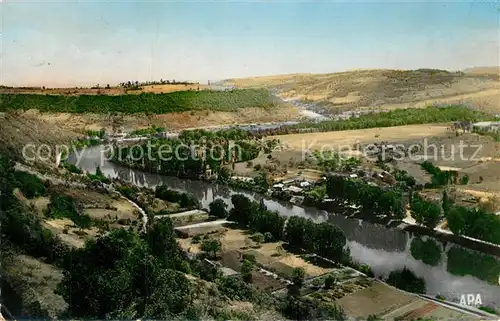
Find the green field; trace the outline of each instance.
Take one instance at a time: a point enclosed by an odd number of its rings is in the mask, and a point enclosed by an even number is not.
[[[237,89],[228,91],[183,91],[159,94],[147,93],[136,95],[86,95],[74,96],[27,94],[0,94],[0,111],[37,109],[43,112],[95,113],[102,113],[119,112],[130,114],[143,112],[157,114],[162,114],[174,112],[181,112],[195,110],[234,111],[242,108],[253,107],[267,108],[275,106],[278,102],[266,89]]]

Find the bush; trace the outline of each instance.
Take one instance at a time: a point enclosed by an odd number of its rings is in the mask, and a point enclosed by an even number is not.
[[[28,198],[32,198],[46,195],[46,188],[40,179],[35,175],[28,173],[20,171],[16,171],[14,174],[15,182],[15,186],[19,188],[24,195]]]
[[[192,241],[192,244],[197,244],[201,242],[201,237],[200,235],[197,235],[193,236],[191,243]]]
[[[243,253],[242,258],[244,261],[248,261],[253,263],[256,264],[257,262],[255,257],[256,256],[250,253]]]
[[[303,285],[305,277],[305,271],[304,269],[299,267],[300,268],[294,268],[292,274],[292,281],[294,285],[295,286],[300,287]]]

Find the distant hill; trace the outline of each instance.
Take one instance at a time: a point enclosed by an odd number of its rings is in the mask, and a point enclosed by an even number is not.
[[[471,105],[480,109],[500,112],[500,105],[499,74],[492,72],[496,69],[489,67],[483,67],[454,72],[433,69],[401,70],[376,69],[370,70],[359,70],[326,74],[296,74],[234,79],[230,79],[225,83],[243,88],[248,87],[263,87],[279,91],[282,98],[287,99],[296,99],[306,102],[310,102],[327,111],[333,113],[344,110],[371,108],[379,109],[384,108],[418,107],[435,104],[460,103]]]

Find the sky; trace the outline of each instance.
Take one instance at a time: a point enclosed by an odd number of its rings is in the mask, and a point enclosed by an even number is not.
[[[2,45],[0,83],[4,85],[74,86],[100,84],[114,84],[129,80],[148,80],[171,79],[203,82],[239,77],[294,73],[325,73],[364,68],[386,68],[405,69],[434,68],[456,70],[476,66],[500,65],[500,31],[499,18],[500,2],[476,0],[472,2],[404,1],[365,2],[313,1],[197,1],[48,1],[0,0],[1,36]]]

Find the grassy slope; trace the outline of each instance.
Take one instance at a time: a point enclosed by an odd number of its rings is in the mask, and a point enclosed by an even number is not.
[[[99,113],[120,112],[129,114],[145,112],[159,114],[197,110],[235,111],[241,108],[252,107],[272,107],[276,105],[276,100],[264,89],[243,89],[228,91],[184,91],[162,94],[147,93],[139,95],[87,95],[73,96],[26,94],[1,94],[1,100],[0,111],[37,109],[43,112]]]
[[[363,70],[326,74],[299,74],[239,79],[232,79],[227,82],[243,88],[254,87],[278,88],[284,98],[300,98],[304,100],[314,101],[331,110],[360,108],[361,107],[381,107],[404,104],[396,107],[409,107],[419,102],[424,102],[428,105],[434,102],[453,103],[469,103],[483,106],[489,109],[500,109],[498,86],[499,82],[499,73],[491,72],[494,68],[475,68],[462,72],[451,72],[425,69],[415,70]]]

